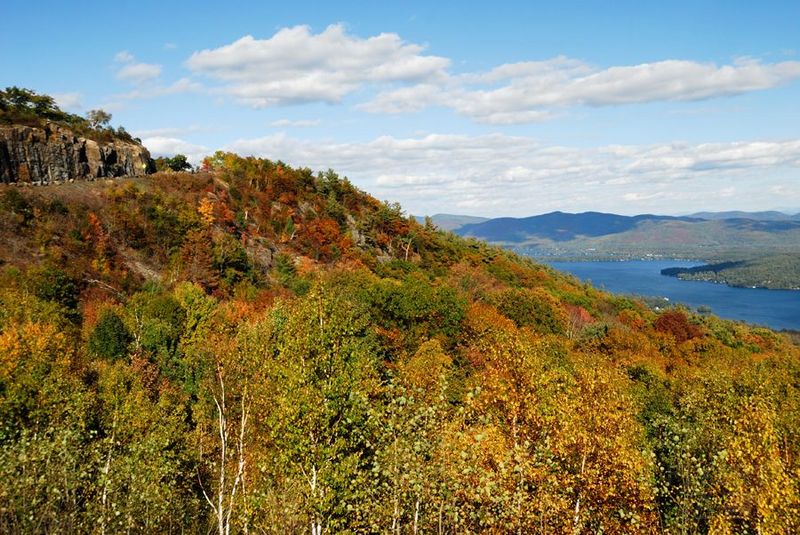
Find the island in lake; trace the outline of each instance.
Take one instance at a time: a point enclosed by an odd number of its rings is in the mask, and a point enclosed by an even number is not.
[[[725,261],[697,266],[689,267],[673,267],[662,269],[660,274],[675,277],[680,279],[721,283],[736,287],[776,289],[789,289],[796,290],[800,289],[800,254],[776,254],[763,257],[744,260]]]

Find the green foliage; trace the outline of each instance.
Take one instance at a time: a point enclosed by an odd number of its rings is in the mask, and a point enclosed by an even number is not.
[[[128,330],[118,315],[112,310],[108,309],[103,312],[88,339],[87,348],[90,353],[99,357],[110,360],[118,360],[126,357],[128,348],[132,340]]]
[[[59,109],[52,97],[48,95],[41,95],[32,90],[12,86],[0,91],[0,117],[6,122],[23,122],[27,120],[42,118],[55,121],[80,122],[81,118],[66,113]]]
[[[274,262],[274,266],[277,280],[285,287],[289,289],[298,295],[305,295],[310,288],[310,282],[298,276],[297,270],[291,257],[284,254],[275,255]]]
[[[370,288],[369,295],[373,316],[378,323],[389,329],[397,329],[409,344],[422,338],[443,335],[449,340],[457,335],[466,313],[466,301],[451,288],[442,286],[434,286],[420,277],[408,276],[400,283],[390,279],[383,280]]]
[[[71,129],[80,135],[99,141],[111,141],[115,139],[122,139],[129,142],[136,141],[121,126],[116,130],[108,125],[112,115],[102,110],[91,110],[85,118],[61,110],[51,96],[40,94],[32,90],[13,86],[0,91],[0,123],[13,124],[20,124],[37,127],[44,127],[47,121],[59,123]]]
[[[170,170],[176,172],[190,170],[192,167],[185,155],[181,154],[177,154],[172,157],[159,157],[154,160],[155,169],[158,171],[163,171]]]
[[[132,339],[135,343],[136,348],[146,351],[156,362],[162,375],[175,379],[181,378],[183,374],[181,367],[179,344],[184,333],[187,319],[186,312],[178,301],[174,297],[155,291],[149,292],[145,291],[135,295],[128,302],[126,308],[132,318],[131,325]]]
[[[251,268],[246,252],[241,243],[229,234],[218,234],[214,236],[213,245],[213,267],[217,270],[220,275],[221,282],[228,287],[232,287],[236,283],[249,275]]]
[[[498,310],[507,317],[515,322],[520,327],[527,326],[543,334],[560,334],[564,333],[566,322],[564,312],[550,295],[543,291],[531,290],[508,289],[500,293],[496,298]]]
[[[75,314],[78,304],[79,290],[75,280],[60,268],[51,265],[47,265],[31,271],[28,276],[31,290],[37,298],[47,301],[51,301],[63,307],[68,314]]]

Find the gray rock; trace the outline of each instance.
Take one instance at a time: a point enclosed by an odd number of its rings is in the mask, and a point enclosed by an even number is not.
[[[146,148],[136,143],[117,140],[106,143],[101,143],[78,136],[69,129],[55,123],[48,123],[42,128],[18,125],[0,126],[0,183],[48,183],[76,179],[87,179],[126,176],[141,176],[147,174],[150,155]]]

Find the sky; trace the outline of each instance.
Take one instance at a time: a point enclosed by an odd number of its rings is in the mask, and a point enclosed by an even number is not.
[[[317,170],[333,169],[379,199],[400,202],[409,214],[455,213],[490,217],[535,215],[552,211],[681,214],[705,210],[800,210],[800,3],[796,1],[505,1],[479,2],[421,1],[253,2],[153,1],[122,2],[5,0],[0,38],[0,88],[14,85],[53,95],[63,108],[80,115],[97,107],[113,113],[112,123],[140,137],[154,155],[187,154],[195,164],[218,149],[263,157]]]

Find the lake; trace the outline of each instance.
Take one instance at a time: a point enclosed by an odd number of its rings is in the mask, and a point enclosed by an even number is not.
[[[720,284],[700,281],[685,281],[660,274],[661,269],[669,267],[690,267],[702,264],[702,262],[657,260],[653,261],[580,262],[545,262],[556,269],[570,273],[584,281],[590,281],[594,286],[616,293],[663,297],[674,303],[682,303],[692,307],[707,306],[719,317],[767,326],[776,329],[791,329],[800,330],[800,291],[735,288]]]

